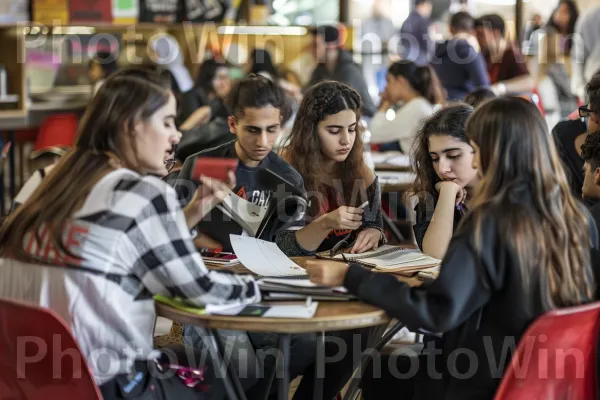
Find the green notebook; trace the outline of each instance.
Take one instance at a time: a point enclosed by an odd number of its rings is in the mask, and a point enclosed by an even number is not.
[[[187,312],[199,315],[206,315],[206,310],[207,309],[193,306],[186,303],[179,298],[172,298],[161,295],[155,295],[154,298],[155,301],[166,304],[174,308]]]

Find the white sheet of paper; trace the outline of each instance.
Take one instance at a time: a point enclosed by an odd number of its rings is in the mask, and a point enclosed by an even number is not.
[[[250,237],[245,237],[238,235],[230,235],[231,244],[235,254],[245,267],[254,273],[261,276],[281,276],[306,275],[305,269],[299,266],[287,257],[279,248],[277,244]]]
[[[279,305],[273,306],[262,316],[269,318],[298,318],[305,319],[312,318],[316,312],[318,304],[318,302],[314,302],[307,307],[305,304],[291,305]]]

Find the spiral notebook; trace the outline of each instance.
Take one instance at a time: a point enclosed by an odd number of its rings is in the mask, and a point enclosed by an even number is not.
[[[392,273],[399,272],[412,272],[437,266],[441,264],[441,260],[426,255],[415,249],[409,249],[398,246],[385,245],[375,250],[359,254],[343,253],[330,258],[329,251],[321,252],[316,255],[320,258],[338,260],[343,261],[344,257],[347,261],[358,263],[365,266],[379,270],[381,272],[388,272]]]

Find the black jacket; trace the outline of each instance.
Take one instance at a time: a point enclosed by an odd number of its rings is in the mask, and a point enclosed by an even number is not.
[[[356,90],[361,96],[363,104],[363,114],[368,117],[372,117],[376,111],[376,107],[368,91],[367,85],[360,67],[354,62],[350,53],[340,50],[337,64],[333,73],[329,73],[325,64],[319,64],[315,69],[312,74],[310,81],[307,86],[307,88],[323,80],[335,80],[346,84]]]
[[[561,121],[553,128],[552,133],[557,150],[566,172],[573,195],[578,199],[582,199],[582,188],[584,177],[583,168],[584,162],[575,148],[575,139],[580,135],[584,134],[587,130],[587,125],[580,119],[575,120]]]
[[[508,345],[516,344],[528,326],[545,311],[538,291],[533,287],[530,293],[523,291],[523,282],[519,270],[519,262],[514,252],[502,243],[502,236],[499,232],[499,215],[490,210],[482,228],[482,256],[477,256],[473,240],[474,223],[468,215],[464,217],[463,226],[452,239],[437,279],[428,285],[420,287],[410,287],[389,274],[373,273],[355,264],[351,265],[344,282],[349,291],[367,302],[382,308],[391,316],[406,323],[411,330],[419,329],[444,333],[443,355],[450,369],[466,375],[464,379],[449,376],[445,399],[492,399],[511,355],[507,350]],[[599,276],[596,250],[591,250],[594,258],[593,266],[596,280]],[[598,240],[595,225],[591,223],[593,240],[595,247]],[[474,367],[475,357],[478,365]],[[469,367],[473,373],[468,375]],[[441,365],[436,370],[440,373]]]

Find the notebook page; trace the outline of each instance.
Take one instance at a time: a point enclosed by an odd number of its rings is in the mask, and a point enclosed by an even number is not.
[[[287,257],[279,248],[277,244],[250,237],[235,235],[230,235],[230,239],[232,247],[239,260],[246,268],[260,276],[279,276],[306,275],[305,269],[299,266]]]

